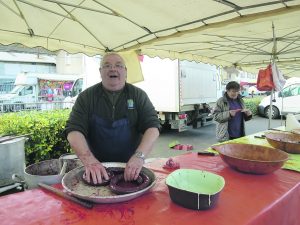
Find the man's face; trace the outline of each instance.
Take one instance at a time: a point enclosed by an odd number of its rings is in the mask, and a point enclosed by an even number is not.
[[[112,55],[106,55],[102,60],[100,71],[103,85],[106,89],[112,91],[116,91],[121,90],[124,86],[126,81],[127,73],[127,68],[126,68],[123,60],[119,55],[115,54],[110,54]]]
[[[227,94],[229,97],[229,98],[233,99],[237,99],[238,95],[240,91],[241,90],[235,89],[229,89],[228,91],[227,89]]]

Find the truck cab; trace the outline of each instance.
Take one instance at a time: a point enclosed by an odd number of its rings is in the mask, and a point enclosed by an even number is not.
[[[85,88],[85,86],[83,84],[83,78],[78,78],[80,79],[77,79],[74,83],[69,96],[71,96],[73,98],[79,95]]]
[[[0,96],[0,112],[19,111],[25,109],[48,109],[53,108],[55,102],[56,102],[55,107],[60,107],[60,102],[64,100],[69,87],[73,85],[74,80],[80,76],[76,75],[49,74],[30,73],[21,73],[17,75],[14,83],[15,87],[8,93]]]
[[[25,102],[26,103],[31,102],[35,102],[37,97],[36,94],[36,87],[33,85],[17,85],[8,93],[0,96],[0,103],[2,107],[1,111],[19,111],[25,108],[26,106]]]

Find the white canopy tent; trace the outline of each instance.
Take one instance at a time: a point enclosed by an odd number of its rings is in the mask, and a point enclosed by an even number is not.
[[[7,45],[18,43],[28,47],[42,47],[52,51],[56,51],[62,49],[72,53],[82,52],[88,55],[102,54],[106,51],[124,52],[129,51],[155,56],[200,61],[225,66],[234,66],[250,72],[257,72],[259,68],[264,67],[270,62],[272,54],[280,70],[287,76],[300,76],[300,0],[254,0],[250,1],[236,0],[210,0],[206,1],[184,0],[137,0],[20,0],[0,0],[0,44]],[[275,56],[273,51],[273,43],[272,22],[274,23],[276,36],[277,51]]]

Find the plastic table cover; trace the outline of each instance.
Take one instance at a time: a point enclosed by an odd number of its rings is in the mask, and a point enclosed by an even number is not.
[[[137,225],[141,224],[146,225],[174,225],[178,224],[193,225],[205,224],[216,225],[264,225],[268,224],[277,225],[300,225],[299,213],[300,209],[300,173],[293,171],[280,169],[269,175],[255,175],[240,173],[228,167],[219,156],[206,156],[190,153],[173,158],[180,163],[181,168],[193,168],[217,173],[225,178],[225,186],[215,207],[209,210],[201,211],[187,209],[173,203],[170,199],[165,181],[166,177],[171,171],[162,168],[167,159],[157,159],[144,165],[154,171],[157,177],[157,183],[149,192],[138,198],[127,202],[111,204],[97,204],[91,209],[86,209],[78,205],[39,188],[0,197],[0,224],[8,225],[13,224],[44,224],[74,224]]]

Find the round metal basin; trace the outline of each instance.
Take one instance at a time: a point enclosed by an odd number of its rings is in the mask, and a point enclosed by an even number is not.
[[[62,179],[64,174],[60,174],[61,170],[61,165],[60,167],[59,159],[53,159],[51,160],[47,160],[36,163],[26,167],[24,173],[25,181],[28,185],[29,188],[36,188],[40,182],[50,185],[60,183]],[[69,159],[67,162],[66,171],[67,172],[77,167],[82,166],[82,164],[80,160],[73,159]]]
[[[138,197],[144,194],[150,190],[155,184],[155,179],[156,181],[155,175],[151,170],[144,167],[142,169],[143,172],[148,175],[151,180],[150,185],[143,189],[132,193],[119,195],[114,193],[110,190],[108,186],[92,186],[87,184],[82,180],[81,175],[85,168],[83,167],[79,167],[65,174],[62,180],[62,184],[65,190],[72,195],[81,199],[87,200],[96,203],[114,203],[127,201]],[[124,167],[125,169],[126,164],[117,162],[109,162],[107,163],[101,163],[106,167]]]

